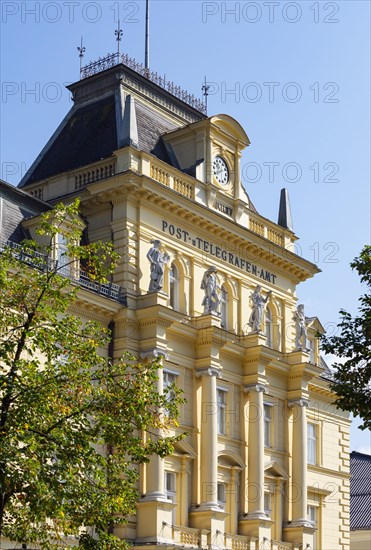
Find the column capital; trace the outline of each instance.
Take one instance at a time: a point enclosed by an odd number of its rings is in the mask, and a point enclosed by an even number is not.
[[[288,400],[288,407],[292,407],[296,405],[296,406],[303,407],[308,407],[309,405],[309,401],[306,399],[301,398],[299,399],[292,399]]]
[[[215,377],[220,378],[222,377],[221,370],[217,368],[213,367],[208,367],[210,368],[200,369],[195,372],[196,377],[209,376],[217,376]]]
[[[259,383],[255,384],[253,384],[245,385],[243,389],[244,389],[244,393],[247,393],[253,391],[265,393],[267,393],[267,386],[263,384]]]
[[[146,350],[140,353],[141,360],[142,359],[150,359],[150,360],[159,358],[161,357],[165,359],[165,360],[169,360],[169,355],[166,350],[165,350],[158,348],[154,348],[152,349]]]

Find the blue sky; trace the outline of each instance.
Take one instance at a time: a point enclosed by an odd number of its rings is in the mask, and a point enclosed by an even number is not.
[[[298,287],[298,298],[304,303],[307,316],[317,315],[331,332],[337,321],[340,307],[355,313],[362,289],[357,277],[349,268],[349,263],[370,239],[370,32],[370,4],[367,0],[279,2],[275,1],[237,2],[151,0],[150,39],[150,67],[199,96],[205,74],[211,86],[208,102],[208,114],[226,113],[236,118],[246,130],[251,142],[242,159],[242,180],[259,213],[273,220],[277,220],[280,189],[285,186],[289,190],[295,231],[299,238],[297,252],[318,265],[323,272]],[[119,15],[124,34],[120,49],[141,62],[144,58],[144,21],[145,3],[141,1],[39,1],[17,2],[4,0],[1,4],[1,73],[2,87],[1,110],[1,177],[16,185],[72,105],[65,85],[79,79],[79,61],[77,49],[82,35],[86,49],[84,63],[117,50],[114,33]],[[353,430],[351,449],[370,447],[370,435]]]

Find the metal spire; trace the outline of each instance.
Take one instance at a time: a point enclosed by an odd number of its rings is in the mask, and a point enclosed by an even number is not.
[[[117,51],[118,59],[120,56],[120,47],[121,37],[123,36],[123,32],[120,28],[120,20],[118,20],[118,26],[117,30],[115,30],[116,39],[117,43]],[[119,59],[118,60],[119,62]]]
[[[149,0],[146,0],[146,9],[145,30],[145,69],[149,70]]]
[[[83,37],[81,37],[81,43],[80,47],[77,47],[78,52],[79,50],[80,66],[80,75],[81,77],[82,64],[82,60],[84,56],[84,51],[85,53],[86,49],[83,45]]]
[[[206,115],[207,113],[207,102],[208,94],[210,87],[210,85],[207,85],[206,75],[204,78],[204,83],[202,86],[202,91],[205,98],[205,99]]]

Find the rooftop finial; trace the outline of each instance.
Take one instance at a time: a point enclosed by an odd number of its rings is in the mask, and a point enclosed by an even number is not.
[[[149,70],[149,0],[146,0],[146,10],[145,31],[145,69]]]
[[[207,99],[209,94],[208,94],[210,87],[211,86],[207,84],[206,75],[204,78],[204,82],[202,86],[202,91],[205,98],[205,102],[206,112],[207,114]]]
[[[116,31],[115,29],[115,33],[117,44],[117,53],[119,59],[120,53],[120,47],[121,37],[123,36],[123,32],[120,27],[120,21],[118,18],[118,27]]]
[[[82,61],[84,54],[86,50],[86,49],[83,45],[83,37],[81,37],[81,45],[76,49],[79,51],[80,65],[80,76],[81,78],[82,65]]]

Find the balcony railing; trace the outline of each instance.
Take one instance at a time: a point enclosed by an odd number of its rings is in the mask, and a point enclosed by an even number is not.
[[[178,177],[171,173],[171,167],[169,171],[163,167],[161,167],[155,162],[151,159],[150,176],[151,178],[183,195],[188,198],[194,199],[195,194],[194,185],[189,176],[188,182],[186,176],[182,179]]]
[[[287,542],[275,541],[272,540],[271,543],[271,550],[291,550],[294,548],[294,544],[292,543]]]
[[[191,548],[197,548],[201,547],[200,531],[197,529],[187,527],[183,527],[172,525],[172,537],[174,541],[174,544],[184,547]]]
[[[226,549],[235,550],[250,550],[251,548],[255,548],[255,543],[256,539],[246,536],[238,535],[234,535],[226,533],[224,535],[224,545]]]
[[[71,280],[71,282],[85,289],[120,303],[126,306],[126,292],[121,286],[111,282],[107,283],[99,283],[91,280],[86,272],[78,266],[72,265],[58,265],[58,261],[48,256],[46,256],[36,251],[27,250],[19,244],[12,241],[0,241],[0,254],[6,247],[11,249],[14,256],[21,261],[28,265],[37,269],[48,270],[55,270],[58,274]]]

